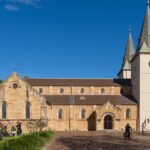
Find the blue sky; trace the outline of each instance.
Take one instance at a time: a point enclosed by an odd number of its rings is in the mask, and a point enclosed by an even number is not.
[[[128,25],[131,24],[134,41],[136,46],[144,17],[146,6],[146,0],[0,0],[0,50],[1,54],[0,65],[0,78],[4,79],[8,77],[12,71],[16,68],[19,74],[23,76],[48,78],[111,78],[116,77],[121,65],[122,59],[125,49],[128,33]]]

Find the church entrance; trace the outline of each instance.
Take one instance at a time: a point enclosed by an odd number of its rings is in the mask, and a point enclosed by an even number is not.
[[[113,129],[113,117],[110,115],[108,115],[104,117],[104,129]]]
[[[88,122],[88,131],[96,131],[96,112],[93,112],[89,117],[87,120]]]

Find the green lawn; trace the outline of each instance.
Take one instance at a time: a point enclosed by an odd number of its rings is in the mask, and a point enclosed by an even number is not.
[[[44,147],[54,136],[54,133],[50,131],[43,131],[41,132],[28,134],[16,137],[7,138],[5,139],[1,142],[0,143],[0,150],[41,150],[43,146]]]

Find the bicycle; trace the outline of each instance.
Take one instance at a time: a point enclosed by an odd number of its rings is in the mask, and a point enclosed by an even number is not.
[[[124,132],[123,135],[124,138],[127,139],[132,139],[132,132]]]

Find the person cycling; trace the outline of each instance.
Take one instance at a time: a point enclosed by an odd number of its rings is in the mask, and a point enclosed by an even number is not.
[[[125,130],[124,137],[127,137],[129,140],[131,137],[132,128],[129,123],[127,123],[126,127],[125,125]]]

